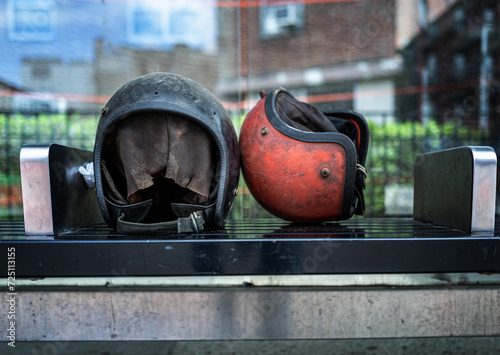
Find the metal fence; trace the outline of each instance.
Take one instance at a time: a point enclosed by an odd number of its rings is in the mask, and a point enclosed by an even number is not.
[[[365,191],[366,205],[366,216],[371,217],[398,216],[411,216],[413,203],[413,174],[414,162],[418,155],[425,152],[467,145],[484,145],[493,147],[498,154],[500,150],[499,140],[490,132],[473,129],[449,122],[445,124],[409,122],[400,123],[396,122],[372,123],[368,118],[371,132],[370,145],[366,167],[368,172],[367,186]],[[0,203],[0,219],[22,219],[22,203],[19,164],[19,152],[24,143],[44,143],[51,142],[89,150],[93,150],[98,114],[46,114],[42,113],[34,114],[8,113],[0,113]],[[233,208],[230,219],[248,219],[271,216],[253,200],[242,178],[240,184],[240,193]],[[242,120],[241,112],[233,115],[236,129],[239,129]]]

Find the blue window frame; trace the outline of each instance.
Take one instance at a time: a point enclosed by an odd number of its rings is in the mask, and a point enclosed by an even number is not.
[[[46,41],[53,40],[56,32],[56,5],[54,0],[8,0],[7,12],[9,28],[9,39],[16,41]]]
[[[201,47],[210,46],[210,43],[215,42],[215,33],[216,7],[214,1],[199,1],[191,2],[169,1],[143,1],[131,0],[128,4],[128,37],[131,42],[140,45],[150,45],[157,46],[182,44],[197,47]]]

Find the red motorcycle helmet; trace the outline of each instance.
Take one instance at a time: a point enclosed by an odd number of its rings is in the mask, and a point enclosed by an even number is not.
[[[369,143],[369,128],[363,116],[354,112],[345,110],[328,111],[322,112],[310,105],[299,101],[284,88],[279,87],[266,94],[247,115],[242,126],[239,140],[241,156],[242,173],[250,192],[262,207],[277,217],[294,222],[307,223],[348,219],[354,214],[364,215],[364,196],[366,171],[364,167]]]

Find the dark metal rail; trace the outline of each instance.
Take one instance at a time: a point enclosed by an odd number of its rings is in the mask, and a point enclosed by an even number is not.
[[[497,222],[494,236],[481,236],[406,219],[354,219],[337,223],[328,223],[321,225],[297,225],[274,219],[256,219],[258,220],[230,222],[225,229],[190,235],[171,235],[129,236],[117,234],[105,226],[98,226],[52,237],[25,237],[22,222],[0,222],[0,254],[7,255],[8,248],[15,248],[16,278],[115,276],[184,276],[207,275],[282,275],[400,273],[500,272],[500,227]],[[0,276],[4,278],[7,274],[7,263],[1,263]]]

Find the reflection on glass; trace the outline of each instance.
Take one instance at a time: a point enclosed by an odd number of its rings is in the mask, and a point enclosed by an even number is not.
[[[412,215],[412,193],[405,193],[404,198],[388,199],[396,191],[412,191],[414,162],[419,153],[462,145],[488,145],[498,150],[499,115],[498,88],[499,57],[497,28],[500,3],[487,0],[470,1],[460,0],[288,0],[280,1],[264,0],[126,1],[6,0],[0,3],[0,44],[3,49],[0,59],[0,150],[0,218],[22,218],[18,156],[21,145],[26,142],[54,142],[93,150],[97,119],[103,106],[116,89],[136,76],[157,71],[174,72],[194,79],[213,91],[230,112],[235,125],[238,129],[246,114],[259,99],[258,91],[283,86],[297,96],[321,109],[351,109],[361,112],[371,123],[371,139],[367,167],[366,210],[369,217]],[[257,206],[248,202],[250,197],[242,179],[233,214],[239,218],[264,215]]]

